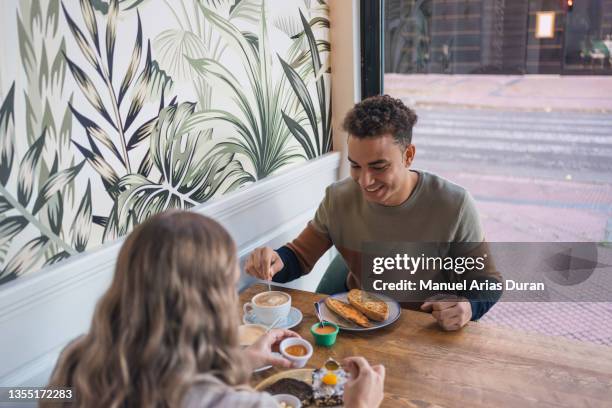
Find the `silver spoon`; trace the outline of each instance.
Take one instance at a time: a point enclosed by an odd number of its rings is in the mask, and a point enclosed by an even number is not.
[[[325,325],[325,321],[322,318],[320,312],[320,305],[318,302],[314,302],[314,306],[315,308],[316,314],[319,320],[321,326],[323,326]]]
[[[270,274],[270,278],[267,282],[268,291],[271,291],[271,281],[274,275],[273,273],[271,276]],[[270,270],[275,263],[274,261],[270,264],[269,269],[270,267]]]
[[[267,333],[276,326],[283,317],[281,316],[280,316],[270,325],[269,325],[266,331],[266,333]]]

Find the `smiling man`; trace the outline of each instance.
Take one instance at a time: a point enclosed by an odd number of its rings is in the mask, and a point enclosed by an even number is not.
[[[261,279],[284,283],[300,277],[310,271],[316,262],[333,244],[348,264],[349,271],[344,284],[346,289],[361,288],[362,245],[369,242],[449,243],[447,252],[439,255],[454,257],[476,256],[486,253],[487,248],[474,201],[465,189],[431,173],[410,168],[417,152],[412,140],[412,130],[417,120],[417,115],[398,99],[385,95],[368,98],[357,104],[346,116],[343,126],[348,133],[348,158],[351,168],[351,177],[330,185],[314,217],[296,239],[275,251],[266,247],[255,249],[245,264],[246,272]],[[432,313],[442,328],[456,331],[469,321],[479,319],[495,302],[500,294],[481,293],[466,291],[438,301],[401,304],[406,307],[419,309]],[[494,269],[492,262],[488,262],[484,271],[471,271],[464,276],[476,280],[500,281],[501,277]],[[451,271],[435,270],[419,277],[440,282],[457,280]]]

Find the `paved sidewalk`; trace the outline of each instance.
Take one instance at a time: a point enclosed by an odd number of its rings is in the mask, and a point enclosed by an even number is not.
[[[450,171],[442,168],[435,169],[435,163],[423,163],[431,170],[465,187],[475,198],[488,242],[587,242],[610,241],[610,226],[607,221],[612,217],[612,184],[549,180],[523,176],[480,174]],[[604,345],[612,345],[612,303],[592,302],[499,302],[481,320],[525,331],[531,331]]]
[[[385,93],[401,98],[410,106],[467,107],[512,110],[601,112],[612,112],[612,76],[509,75],[452,75],[430,74],[385,74],[384,81]]]
[[[612,218],[612,185],[607,184],[567,181],[547,180],[535,178],[506,175],[456,173],[444,175],[467,189],[474,197],[479,208],[488,239],[493,242],[600,242],[609,240],[607,228],[608,219]]]

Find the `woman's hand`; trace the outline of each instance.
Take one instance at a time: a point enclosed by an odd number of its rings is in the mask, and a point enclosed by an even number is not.
[[[273,329],[262,336],[254,343],[244,349],[244,355],[252,370],[265,366],[270,365],[281,368],[288,368],[292,367],[292,363],[288,360],[281,356],[276,356],[272,354],[272,348],[277,345],[286,338],[295,337],[300,337],[298,334],[290,330]]]
[[[345,385],[344,398],[344,405],[347,407],[355,407],[359,408],[364,407],[371,408],[378,407],[382,402],[384,395],[385,368],[381,365],[371,366],[364,357],[348,357],[342,361],[342,367],[350,374],[351,378]]]

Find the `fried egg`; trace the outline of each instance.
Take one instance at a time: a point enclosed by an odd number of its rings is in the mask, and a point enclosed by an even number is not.
[[[313,383],[312,385],[314,401],[317,406],[333,406],[342,404],[345,384],[348,380],[347,372],[340,368],[332,371],[324,367],[313,371],[312,377]]]

